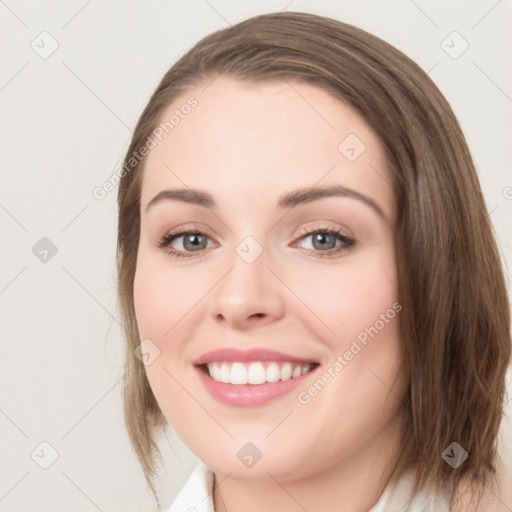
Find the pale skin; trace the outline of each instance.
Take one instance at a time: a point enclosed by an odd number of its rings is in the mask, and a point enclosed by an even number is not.
[[[314,359],[321,364],[300,390],[307,390],[365,328],[372,326],[398,301],[394,246],[395,198],[381,142],[357,112],[315,85],[292,82],[249,84],[222,77],[192,89],[169,106],[169,113],[194,95],[199,104],[147,156],[141,194],[141,229],[134,289],[136,313],[141,339],[150,338],[161,354],[145,371],[161,410],[185,444],[214,471],[217,485],[213,496],[216,511],[324,511],[365,512],[375,504],[389,480],[391,463],[400,451],[400,429],[403,418],[402,400],[406,391],[408,376],[403,373],[401,344],[398,334],[399,313],[389,321],[308,404],[300,404],[294,391],[261,407],[239,408],[220,403],[207,393],[191,362],[209,350],[226,347],[265,348]],[[371,200],[378,208],[357,197],[333,196],[283,209],[275,207],[279,198],[293,189],[340,185]],[[160,191],[170,189],[199,189],[212,195],[216,209],[169,199],[147,205]],[[337,239],[329,257],[303,230],[319,233],[326,228],[337,229],[356,242],[350,246]],[[195,253],[178,234],[170,247],[156,247],[160,238],[182,226],[190,233],[205,232],[203,248]],[[365,151],[352,162],[337,147],[348,134],[354,134],[365,144]],[[247,236],[253,237],[264,251],[253,263],[246,263],[235,250]],[[249,441],[262,452],[262,458],[250,469],[241,463],[236,453]],[[168,249],[190,253],[191,258],[169,255]]]

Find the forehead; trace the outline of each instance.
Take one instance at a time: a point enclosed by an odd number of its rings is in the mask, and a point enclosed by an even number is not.
[[[287,81],[259,83],[241,82],[219,76],[214,82],[202,84],[181,95],[162,113],[159,121],[164,124],[174,115],[173,126],[158,140],[154,137],[156,145],[149,153],[145,160],[141,197],[142,209],[159,191],[170,188],[198,188],[206,190],[223,201],[229,199],[234,207],[247,207],[247,201],[270,200],[292,188],[322,185],[341,184],[373,197],[388,215],[392,215],[393,199],[391,180],[387,169],[384,151],[378,138],[360,115],[353,109],[321,88],[307,83]],[[197,103],[194,108],[182,108],[192,96]]]

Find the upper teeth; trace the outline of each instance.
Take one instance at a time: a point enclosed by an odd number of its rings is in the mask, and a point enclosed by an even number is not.
[[[293,378],[299,377],[310,371],[312,365],[305,363],[284,363],[271,362],[265,367],[267,363],[259,362],[246,363],[236,362],[215,362],[206,365],[211,378],[216,381],[235,385],[252,384],[258,385],[268,382],[284,381]]]

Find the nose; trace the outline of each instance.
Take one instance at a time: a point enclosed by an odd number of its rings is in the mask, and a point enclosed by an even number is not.
[[[220,281],[213,291],[211,298],[210,313],[217,323],[224,323],[232,328],[240,330],[251,328],[257,325],[262,326],[277,320],[284,314],[283,286],[275,275],[275,270],[271,271],[267,266],[268,261],[264,250],[253,262],[241,252],[235,252],[231,260],[231,268]]]

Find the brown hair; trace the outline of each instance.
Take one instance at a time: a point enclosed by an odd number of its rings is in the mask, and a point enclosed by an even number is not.
[[[283,12],[257,16],[205,37],[175,63],[162,79],[137,123],[125,160],[118,193],[118,289],[127,344],[124,392],[125,420],[129,436],[157,502],[153,479],[156,474],[155,459],[161,456],[155,435],[157,427],[165,428],[166,421],[151,390],[143,366],[133,353],[140,343],[134,310],[133,287],[139,238],[141,186],[144,160],[132,159],[157,126],[165,108],[194,85],[209,82],[219,75],[252,82],[297,80],[319,86],[359,112],[380,139],[386,152],[397,200],[396,251],[401,311],[400,332],[405,354],[404,368],[411,376],[404,404],[407,412],[402,449],[393,474],[397,476],[410,467],[416,468],[416,489],[426,487],[439,492],[448,484],[455,490],[463,477],[476,488],[490,483],[496,473],[496,441],[502,415],[506,372],[511,352],[508,299],[500,259],[475,168],[465,138],[449,104],[426,73],[402,52],[359,28],[328,18],[300,12]],[[452,469],[440,455],[455,440],[470,456],[456,469]]]

